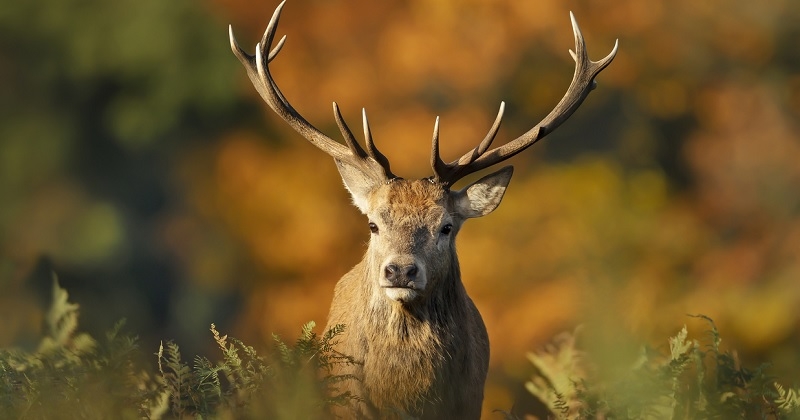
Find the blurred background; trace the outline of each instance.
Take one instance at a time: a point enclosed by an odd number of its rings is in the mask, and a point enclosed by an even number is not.
[[[498,143],[518,136],[542,119],[564,94],[572,75],[570,9],[581,25],[591,58],[605,57],[619,37],[621,50],[583,106],[557,132],[513,160],[517,171],[501,207],[488,217],[468,222],[457,241],[465,285],[486,321],[493,348],[486,409],[508,409],[532,370],[524,355],[560,332],[584,323],[585,346],[621,356],[643,341],[660,347],[686,323],[700,332],[706,326],[685,316],[702,313],[716,320],[727,345],[753,366],[769,359],[777,376],[789,384],[800,377],[800,110],[800,3],[795,1],[695,0],[618,1],[590,0],[437,0],[288,0],[278,31],[289,39],[271,68],[286,97],[313,124],[338,139],[330,103],[337,100],[351,126],[358,127],[360,108],[366,107],[378,146],[391,158],[393,170],[406,178],[426,176],[434,117],[441,116],[442,154],[446,160],[459,156],[484,137],[502,99],[508,107]],[[369,235],[365,220],[351,204],[331,160],[293,132],[262,103],[228,46],[227,25],[231,23],[243,48],[252,51],[277,3],[273,1],[215,0],[132,1],[34,0],[4,4],[0,15],[0,346],[36,346],[54,272],[82,309],[81,328],[99,336],[123,316],[146,349],[156,349],[160,339],[175,339],[188,355],[211,350],[210,323],[252,345],[269,342],[274,331],[290,341],[308,319],[324,325],[335,281],[362,257]]]

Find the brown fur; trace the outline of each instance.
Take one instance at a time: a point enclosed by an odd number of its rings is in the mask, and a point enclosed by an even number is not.
[[[396,181],[376,189],[371,195],[369,215],[375,214],[383,220],[380,235],[388,237],[388,245],[373,237],[364,259],[337,283],[327,325],[345,324],[347,328],[336,350],[355,358],[360,364],[340,367],[334,374],[353,374],[361,380],[346,381],[345,387],[365,401],[347,410],[355,410],[360,417],[479,418],[489,357],[489,346],[487,333],[479,313],[462,285],[454,244],[455,234],[463,219],[457,216],[452,220],[454,229],[444,245],[432,246],[430,238],[439,234],[441,220],[454,214],[451,192],[426,180],[413,181]],[[422,260],[427,268],[428,283],[422,297],[408,304],[403,304],[388,298],[378,285],[378,278],[382,275],[381,262],[386,252],[409,253]],[[353,417],[353,411],[338,413],[344,417]]]

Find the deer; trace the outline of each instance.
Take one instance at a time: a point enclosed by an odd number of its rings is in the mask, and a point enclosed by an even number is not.
[[[348,379],[338,384],[353,397],[349,406],[336,409],[333,415],[348,418],[480,419],[490,351],[488,334],[480,313],[462,283],[454,239],[466,220],[487,215],[499,206],[512,176],[513,166],[506,166],[457,190],[453,185],[466,176],[501,163],[531,146],[553,131],[572,115],[596,85],[595,77],[610,64],[616,55],[619,41],[605,58],[595,62],[589,59],[584,39],[573,14],[569,12],[576,48],[569,51],[575,63],[573,78],[565,94],[549,114],[530,130],[501,146],[489,149],[501,125],[505,105],[502,101],[497,115],[483,141],[453,162],[445,163],[439,155],[439,117],[434,124],[430,159],[433,175],[422,179],[403,179],[391,171],[389,159],[376,148],[364,109],[361,116],[366,147],[361,146],[344,120],[337,103],[333,101],[333,114],[345,144],[335,141],[312,125],[290,104],[273,79],[269,66],[287,41],[285,35],[272,47],[285,0],[277,6],[253,55],[241,49],[229,25],[229,38],[232,51],[245,67],[248,77],[266,104],[296,132],[332,158],[355,206],[367,217],[370,237],[363,259],[337,281],[330,307],[326,330],[340,324],[347,326],[334,347],[337,352],[351,357],[354,362],[341,364],[332,373]]]

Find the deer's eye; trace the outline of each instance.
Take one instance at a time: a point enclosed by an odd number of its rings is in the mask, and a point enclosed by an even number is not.
[[[378,227],[375,223],[371,222],[369,223],[369,227],[370,231],[374,234],[377,234],[379,231]]]
[[[448,235],[451,233],[452,229],[452,224],[450,224],[448,223],[441,228],[440,232],[444,235]]]

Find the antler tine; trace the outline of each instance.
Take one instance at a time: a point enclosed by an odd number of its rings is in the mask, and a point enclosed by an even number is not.
[[[436,179],[441,183],[449,187],[464,176],[489,167],[506,160],[529,147],[554,130],[570,117],[586,98],[595,85],[595,77],[613,61],[618,49],[619,41],[617,40],[611,52],[605,57],[598,61],[591,61],[588,57],[584,38],[571,11],[570,15],[575,41],[575,52],[570,50],[570,54],[575,61],[575,70],[572,81],[566,93],[550,113],[538,124],[519,137],[503,145],[491,150],[487,150],[498,130],[504,109],[503,103],[494,124],[484,140],[475,148],[463,155],[460,159],[447,164],[443,163],[437,164],[434,158],[433,164]],[[438,156],[438,143],[435,147]]]
[[[434,172],[434,179],[441,180],[448,170],[451,167],[441,159],[439,151],[439,118],[437,115],[435,122],[432,139],[431,165]]]
[[[255,55],[250,55],[241,48],[235,38],[232,27],[229,26],[229,35],[231,48],[234,54],[243,64],[252,83],[269,107],[283,119],[296,131],[314,145],[338,161],[361,167],[366,171],[372,171],[373,164],[377,162],[382,168],[387,177],[394,177],[389,170],[388,161],[375,147],[369,137],[366,151],[360,146],[342,117],[337,104],[333,104],[334,116],[347,145],[336,142],[312,125],[293,108],[278,87],[271,75],[268,64],[276,57],[283,47],[287,36],[282,37],[274,48],[267,55],[267,50],[271,47],[285,1],[284,0],[276,8],[262,37],[261,42],[256,45]],[[371,157],[375,162],[369,162]]]
[[[497,116],[492,126],[484,139],[480,144],[478,148],[477,153],[479,155],[484,154],[493,141],[501,125],[505,107],[505,102],[501,101]]]
[[[366,146],[367,146],[367,152],[371,158],[379,163],[384,170],[385,174],[390,179],[397,177],[391,172],[389,159],[379,151],[375,145],[373,139],[369,125],[366,112],[364,108],[362,108],[362,114],[363,128]]]
[[[437,117],[434,129],[434,134],[432,144],[432,151],[431,164],[434,171],[434,178],[438,180],[447,179],[451,178],[455,173],[457,169],[470,164],[480,156],[485,153],[494,140],[502,122],[505,107],[505,103],[501,102],[499,110],[495,120],[488,133],[477,147],[473,148],[472,151],[464,155],[457,161],[452,162],[448,164],[443,161],[439,154],[439,117]]]
[[[333,101],[333,111],[336,122],[348,146],[352,153],[362,159],[367,157],[367,154],[357,141],[351,130],[349,128],[343,118],[337,103]]]
[[[263,35],[260,43],[262,56],[265,51],[265,49],[272,45],[281,13],[286,1],[287,0],[283,0],[276,8],[272,15]],[[271,52],[268,57],[268,61],[270,61],[276,56],[280,49],[278,48],[274,50],[274,54]],[[284,34],[278,46],[281,47],[285,41],[286,37]]]

